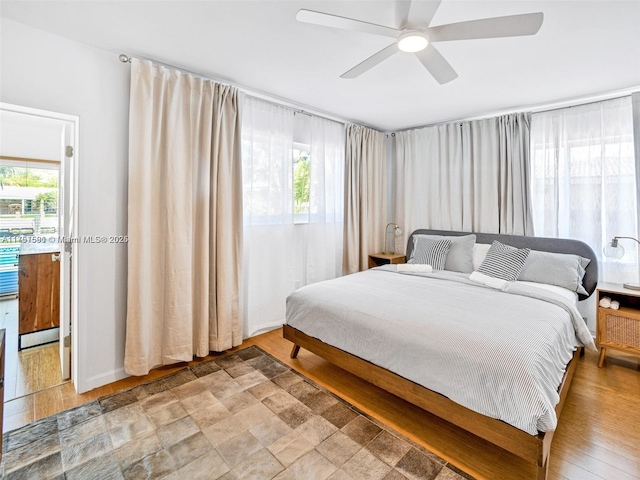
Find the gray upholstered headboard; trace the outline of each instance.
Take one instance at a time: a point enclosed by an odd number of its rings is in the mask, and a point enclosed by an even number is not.
[[[592,260],[587,267],[583,282],[584,288],[590,294],[587,296],[583,295],[579,295],[579,300],[584,300],[594,292],[597,284],[598,276],[598,264],[596,256],[593,250],[585,243],[579,240],[555,238],[535,237],[512,235],[478,233],[474,233],[476,236],[476,243],[489,244],[496,240],[508,245],[519,248],[530,248],[534,250],[545,251],[555,253],[566,253],[579,255]],[[437,230],[419,229],[413,232],[408,239],[406,255],[408,260],[413,248],[413,235],[420,234],[457,236],[468,235],[473,232],[461,232]]]

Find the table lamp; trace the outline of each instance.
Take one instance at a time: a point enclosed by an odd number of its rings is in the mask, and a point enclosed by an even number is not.
[[[640,241],[632,237],[620,236],[615,236],[611,241],[604,246],[603,250],[604,256],[619,259],[623,257],[625,252],[624,248],[619,244],[618,239],[628,239],[633,240],[639,244],[640,244]],[[640,290],[640,284],[628,283],[624,283],[623,286],[625,288],[635,290]]]
[[[392,222],[392,223],[387,224],[386,229],[385,227],[384,244],[384,249],[383,254],[393,254],[395,253],[392,248],[392,251],[387,251],[387,243],[389,231],[389,227],[393,225],[393,232],[395,237],[402,235],[402,229],[396,224]]]

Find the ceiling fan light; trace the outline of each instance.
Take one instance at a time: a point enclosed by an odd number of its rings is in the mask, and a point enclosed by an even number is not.
[[[428,43],[427,36],[420,32],[407,32],[399,37],[398,42],[398,48],[402,51],[411,53],[416,52],[423,50],[427,47]]]

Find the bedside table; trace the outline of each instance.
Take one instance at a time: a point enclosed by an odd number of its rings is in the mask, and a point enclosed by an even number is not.
[[[373,268],[379,266],[387,264],[395,264],[406,263],[406,259],[405,255],[399,254],[375,253],[377,254],[369,254],[369,268]]]
[[[597,287],[596,300],[597,311],[596,344],[600,350],[598,367],[602,367],[606,353],[609,348],[640,355],[640,291],[627,289],[620,284],[606,283],[599,283]],[[620,303],[620,308],[616,310],[599,306],[600,299],[606,296]]]

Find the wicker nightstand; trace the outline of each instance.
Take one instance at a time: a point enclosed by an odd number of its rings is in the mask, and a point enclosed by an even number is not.
[[[600,352],[598,366],[602,367],[606,354],[606,350],[610,348],[640,355],[640,291],[627,289],[618,284],[608,283],[598,283],[596,300],[597,312],[596,342]],[[621,304],[618,310],[600,307],[598,302],[605,296],[617,301]]]
[[[369,254],[369,268],[380,266],[386,264],[394,264],[405,263],[406,259],[405,255],[399,254],[375,253],[377,254]]]

